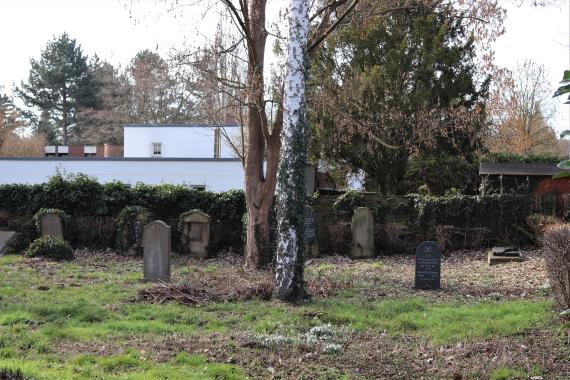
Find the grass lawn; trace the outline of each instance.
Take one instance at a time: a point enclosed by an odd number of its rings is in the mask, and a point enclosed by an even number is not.
[[[138,291],[155,285],[141,282],[142,264],[140,260],[121,257],[109,252],[88,253],[82,250],[74,262],[60,263],[14,256],[0,257],[0,369],[20,370],[27,379],[148,379],[335,378],[480,378],[506,379],[539,376],[550,379],[570,377],[566,326],[553,314],[549,293],[542,287],[546,279],[542,259],[533,252],[527,262],[487,268],[480,253],[464,252],[445,259],[442,271],[442,290],[433,292],[413,290],[413,257],[390,257],[354,262],[342,257],[313,260],[307,264],[307,279],[313,294],[312,301],[297,306],[259,299],[231,302],[212,302],[190,306],[173,302],[149,303],[138,298]],[[173,283],[190,283],[206,278],[222,282],[240,270],[240,260],[229,256],[220,259],[201,261],[178,260],[173,268]]]

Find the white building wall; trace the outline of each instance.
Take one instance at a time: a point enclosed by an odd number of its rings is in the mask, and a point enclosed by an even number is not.
[[[75,158],[71,157],[57,158],[25,158],[1,157],[0,162],[0,184],[9,184],[18,183],[37,184],[45,182],[58,171],[65,174],[72,174],[83,173],[93,177],[101,183],[110,182],[116,180],[133,185],[139,182],[150,184],[158,184],[163,183],[191,185],[204,185],[208,191],[225,191],[233,189],[243,189],[244,178],[241,162],[235,159],[167,159],[91,158]]]
[[[207,126],[179,125],[124,125],[124,157],[153,157],[152,146],[153,143],[161,143],[162,149],[162,153],[161,157],[168,158],[214,158],[214,128]],[[221,154],[221,158],[234,158],[235,155],[227,140],[222,137]],[[224,129],[228,135],[235,135],[240,133],[239,126],[225,126]]]

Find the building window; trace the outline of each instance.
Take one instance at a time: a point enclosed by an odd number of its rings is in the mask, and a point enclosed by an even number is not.
[[[161,156],[162,154],[162,144],[160,143],[152,143],[152,155],[155,156]]]
[[[219,127],[218,126],[215,130],[214,137],[214,158],[220,158],[221,156],[221,131]]]

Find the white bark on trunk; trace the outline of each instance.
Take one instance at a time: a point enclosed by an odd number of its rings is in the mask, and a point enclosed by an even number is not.
[[[275,296],[280,299],[287,299],[298,298],[303,291],[304,219],[305,193],[305,176],[307,157],[307,139],[305,115],[305,90],[308,67],[306,60],[306,50],[309,22],[309,0],[290,0],[290,18],[288,48],[284,86],[283,105],[284,106],[281,156],[277,181],[277,215],[278,221]]]

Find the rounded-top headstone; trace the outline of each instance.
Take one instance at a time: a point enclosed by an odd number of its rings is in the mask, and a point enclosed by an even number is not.
[[[145,280],[150,281],[169,281],[171,274],[171,266],[170,262],[171,248],[171,228],[162,221],[157,220],[147,224],[144,228],[143,239],[143,275]]]
[[[416,249],[415,283],[415,287],[418,289],[429,289],[434,290],[440,288],[441,268],[441,249],[434,241],[424,241]]]

